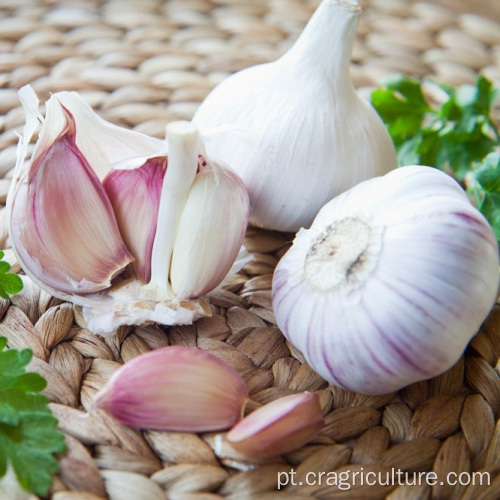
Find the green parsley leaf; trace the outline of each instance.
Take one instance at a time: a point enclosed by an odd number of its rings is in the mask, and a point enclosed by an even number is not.
[[[476,170],[475,175],[476,178],[486,192],[500,192],[500,152],[493,152],[488,155]]]
[[[23,287],[23,283],[20,277],[16,274],[10,273],[11,266],[6,262],[0,260],[0,297],[7,299],[9,298],[9,295],[15,294],[21,291]],[[0,259],[4,258],[4,252],[0,250]]]
[[[388,81],[386,88],[375,90],[371,96],[372,103],[388,126],[390,134],[396,145],[401,145],[407,140],[411,140],[419,131],[425,116],[431,109],[425,99],[419,82],[402,76],[397,76]]]
[[[46,382],[41,376],[35,373],[26,372],[26,366],[31,360],[33,353],[28,349],[19,350],[11,349],[4,350],[7,340],[0,336],[0,477],[6,473],[7,465],[11,464],[22,487],[28,491],[43,496],[48,492],[52,481],[52,475],[58,471],[58,464],[53,454],[65,451],[65,439],[63,434],[56,430],[57,420],[52,414],[48,406],[49,400],[40,392],[45,388]]]
[[[500,133],[491,116],[491,108],[498,92],[487,78],[481,75],[477,79],[475,85],[465,85],[456,89],[439,83],[438,87],[443,91],[444,101],[440,107],[434,107],[426,100],[420,81],[403,76],[399,76],[391,79],[383,86],[372,93],[371,102],[385,123],[396,147],[398,166],[417,164],[432,166],[447,172],[464,185],[472,199],[491,224],[498,240],[500,241],[500,168],[498,164],[498,153],[494,156],[486,156],[500,148]]]
[[[478,167],[474,173],[474,180],[470,182],[472,186],[469,190],[477,201],[479,209],[485,216],[491,224],[497,238],[500,242],[500,152],[491,152]]]
[[[440,85],[447,98],[440,108],[434,108],[426,101],[420,81],[402,76],[390,80],[381,88],[374,91],[371,96],[371,102],[386,124],[398,152],[399,165],[418,164],[429,165],[452,173],[459,181],[463,181],[475,162],[479,162],[500,143],[500,135],[490,115],[490,110],[497,92],[486,77],[479,76],[475,85],[465,85],[455,90],[447,85]]]

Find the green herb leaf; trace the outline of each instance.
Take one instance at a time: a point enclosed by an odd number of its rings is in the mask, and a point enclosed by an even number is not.
[[[65,436],[56,430],[57,420],[52,414],[48,406],[49,400],[39,392],[45,388],[46,382],[41,376],[35,373],[26,372],[26,366],[32,358],[32,351],[28,349],[20,350],[10,349],[4,350],[7,340],[0,336],[0,477],[6,473],[7,464],[11,464],[22,487],[35,494],[44,495],[48,492],[52,481],[52,475],[58,471],[58,464],[53,454],[65,451]]]
[[[21,291],[23,287],[23,283],[21,279],[18,275],[9,272],[11,268],[10,264],[4,261],[0,261],[0,297],[7,299],[9,298],[9,295],[15,294]],[[4,252],[0,250],[0,259],[4,258]]]
[[[431,110],[425,99],[419,82],[402,76],[398,76],[388,81],[386,88],[378,89],[371,94],[372,103],[388,126],[390,134],[396,145],[402,144],[407,140],[411,140],[419,131],[426,113]]]
[[[497,238],[500,242],[500,152],[491,152],[478,167],[473,175],[475,180],[470,183],[474,186],[471,190],[474,194],[474,198],[478,200],[479,209],[485,216],[491,224]]]
[[[445,171],[454,177],[465,186],[472,199],[491,224],[500,242],[500,168],[498,164],[498,156],[486,156],[500,146],[500,134],[496,125],[491,116],[491,108],[498,92],[484,75],[478,77],[475,85],[465,85],[455,89],[446,85],[438,85],[446,97],[440,108],[432,106],[426,99],[420,81],[402,76],[390,80],[382,87],[374,91],[371,96],[372,103],[385,123],[396,147],[399,166],[416,164],[432,166]]]
[[[454,89],[448,86],[440,85],[447,98],[440,108],[433,108],[425,98],[420,81],[402,76],[388,80],[385,86],[374,91],[371,96],[371,102],[386,124],[397,149],[400,166],[415,163],[433,166],[452,173],[461,181],[473,167],[474,162],[479,162],[500,143],[500,135],[490,115],[490,110],[497,91],[493,87],[490,81],[482,75],[478,78],[475,86],[469,85]]]

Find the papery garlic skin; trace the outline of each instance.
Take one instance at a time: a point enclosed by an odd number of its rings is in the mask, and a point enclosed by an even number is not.
[[[291,248],[278,264],[273,277],[273,306],[278,325],[290,342],[302,352],[313,369],[331,383],[353,391],[370,394],[390,393],[414,382],[436,376],[451,367],[459,358],[495,302],[499,287],[499,258],[497,241],[487,221],[470,203],[462,188],[448,175],[431,167],[411,166],[398,169],[382,177],[366,181],[336,198],[322,208],[310,229],[298,233]]]
[[[145,159],[166,152],[164,141],[134,131],[128,130],[107,122],[94,112],[90,106],[75,92],[59,92],[55,94],[59,102],[74,116],[76,129],[83,132],[76,135],[76,143],[81,152],[87,159],[101,181],[110,171],[113,164],[127,160],[136,159],[136,165],[144,164]],[[44,127],[43,131],[49,135],[51,134],[51,127]],[[48,144],[50,140],[48,136],[44,141]]]
[[[229,428],[241,418],[244,404],[247,398],[247,391],[245,383],[241,376],[229,365],[215,356],[199,349],[182,346],[169,346],[138,356],[118,369],[97,395],[93,407],[105,410],[122,423],[140,429],[151,429],[188,432],[205,432]]]
[[[251,413],[235,425],[227,435],[227,439],[236,450],[244,456],[252,460],[261,460],[280,455],[299,448],[315,437],[324,426],[324,422],[321,409],[317,395],[313,393],[301,393],[280,398],[259,408]]]
[[[167,126],[167,143],[105,123],[74,93],[56,93],[47,102],[45,118],[38,112],[38,100],[31,87],[24,87],[19,94],[28,119],[18,146],[18,157],[7,202],[13,249],[20,264],[36,284],[54,296],[82,307],[81,323],[96,334],[111,335],[121,325],[141,324],[150,321],[166,324],[189,324],[201,317],[211,315],[211,309],[201,296],[219,285],[233,264],[241,246],[248,220],[249,202],[245,186],[229,168],[205,157],[208,176],[202,172],[200,160],[205,151],[196,126],[189,122],[173,122]],[[42,126],[31,161],[25,162],[28,144],[40,121]],[[171,268],[173,249],[178,247],[175,272]],[[206,257],[202,265],[189,259],[200,259],[200,249]],[[209,188],[204,194],[196,186],[205,182]],[[179,294],[172,287],[171,280],[175,273]],[[193,225],[185,228],[178,227],[182,219]],[[221,228],[232,230],[221,238]],[[196,210],[203,212],[203,217],[196,219]],[[198,231],[194,238],[188,231]],[[183,217],[186,206],[188,215]]]
[[[397,166],[394,147],[383,123],[373,108],[356,94],[350,79],[350,57],[361,10],[357,3],[345,0],[324,0],[293,47],[277,61],[249,68],[232,75],[217,86],[201,104],[193,119],[206,133],[207,154],[233,166],[248,188],[252,208],[251,223],[265,228],[294,232],[301,227],[308,227],[321,207],[333,197],[366,179],[386,173]]]

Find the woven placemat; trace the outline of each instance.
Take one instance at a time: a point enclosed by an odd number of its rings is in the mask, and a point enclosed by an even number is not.
[[[36,355],[30,367],[48,379],[47,396],[67,438],[68,452],[59,458],[60,473],[54,480],[51,496],[54,500],[83,499],[143,500],[290,499],[496,499],[500,498],[500,389],[497,364],[500,354],[500,305],[495,308],[457,365],[440,377],[410,386],[396,394],[368,397],[336,389],[317,376],[285,341],[275,323],[271,305],[270,287],[273,269],[289,245],[291,235],[250,229],[245,242],[253,258],[224,290],[210,296],[214,315],[191,326],[168,328],[154,325],[121,329],[118,334],[105,340],[80,327],[72,306],[50,297],[26,279],[24,292],[0,303],[0,335],[7,336],[10,347],[30,347]],[[233,71],[261,62],[274,60],[292,44],[319,2],[302,0],[0,0],[0,202],[4,203],[15,159],[15,145],[24,120],[16,89],[30,82],[42,101],[58,90],[77,90],[106,120],[162,138],[167,121],[190,118],[201,101],[212,87]],[[254,406],[300,390],[318,392],[327,425],[315,441],[278,459],[257,465],[245,464],[228,449],[215,447],[215,436],[165,432],[138,432],[119,425],[100,411],[82,419],[94,395],[120,363],[165,344],[195,346],[218,355],[244,374]],[[401,0],[362,1],[365,9],[355,47],[352,70],[354,84],[366,94],[384,76],[399,72],[418,77],[426,76],[455,85],[473,82],[480,71],[500,86],[500,3],[489,0],[442,0],[430,3]],[[395,467],[409,472],[435,471],[440,479],[450,472],[489,471],[492,485],[395,485],[357,486],[347,489],[328,485],[300,486],[277,490],[277,473],[295,471],[295,482],[304,481],[307,472],[338,471],[386,472]],[[5,209],[0,208],[0,247],[9,249]],[[17,269],[11,250],[5,253]]]

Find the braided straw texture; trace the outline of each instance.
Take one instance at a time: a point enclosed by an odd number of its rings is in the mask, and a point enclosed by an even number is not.
[[[121,329],[117,335],[105,340],[82,328],[72,306],[52,298],[25,278],[24,292],[0,303],[0,334],[7,337],[10,348],[30,347],[35,355],[30,368],[48,379],[47,393],[61,430],[67,435],[67,452],[59,457],[60,469],[49,497],[55,500],[134,500],[301,499],[500,499],[500,389],[497,366],[500,353],[500,306],[495,308],[456,366],[439,377],[410,386],[396,394],[370,397],[339,390],[318,377],[280,334],[272,312],[270,287],[273,269],[289,245],[291,235],[267,232],[250,228],[245,243],[254,257],[224,290],[210,296],[214,315],[191,326],[167,328],[155,325]],[[15,147],[24,119],[17,95],[18,88],[30,82],[43,102],[52,91],[77,90],[106,120],[162,138],[167,121],[190,118],[210,89],[230,73],[253,64],[276,59],[293,43],[319,0],[0,0],[0,202],[4,204],[15,159]],[[319,438],[300,449],[270,462],[254,465],[242,463],[230,449],[215,447],[215,435],[162,432],[139,432],[123,427],[99,411],[82,419],[95,393],[122,362],[166,344],[196,346],[222,358],[238,370],[248,382],[253,407],[297,391],[313,391],[319,395],[327,424]],[[443,0],[428,3],[405,0],[367,0],[353,56],[352,74],[355,85],[366,93],[383,77],[398,72],[457,85],[472,82],[480,71],[500,86],[500,3],[489,0]],[[435,471],[440,479],[450,472],[489,471],[492,485],[360,486],[347,490],[332,486],[300,486],[277,490],[277,472],[295,470],[297,484],[311,471],[387,471],[393,467],[408,471]],[[0,209],[0,243],[15,270],[19,270],[8,241],[5,207]]]

